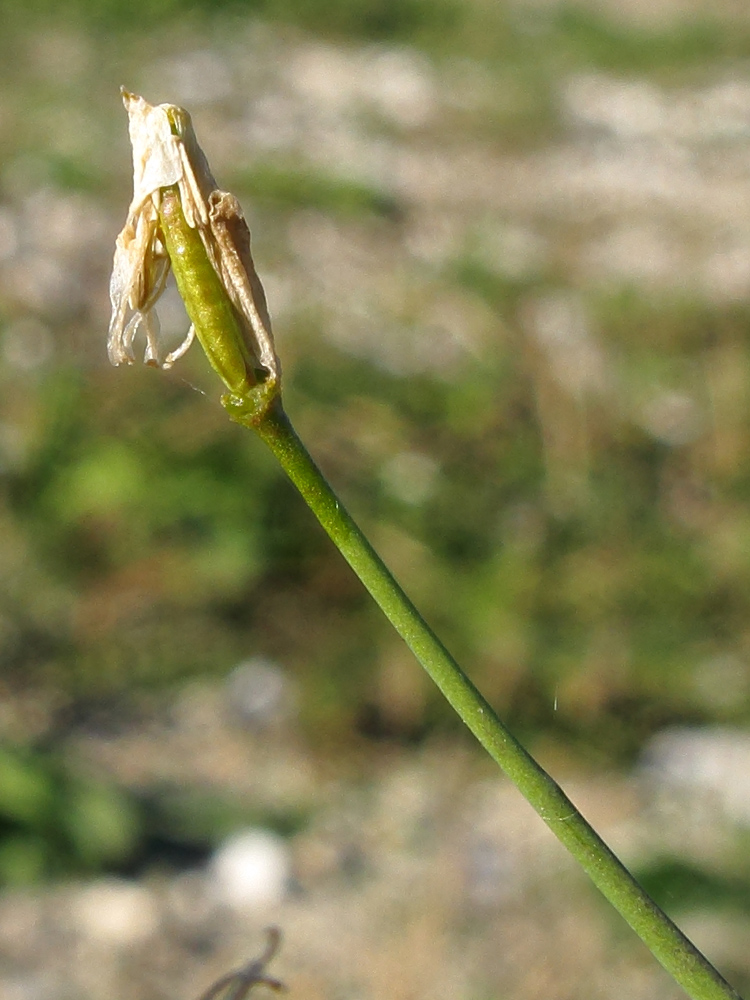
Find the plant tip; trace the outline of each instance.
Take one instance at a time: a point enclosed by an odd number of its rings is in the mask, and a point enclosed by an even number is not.
[[[252,260],[249,230],[236,197],[219,189],[196,137],[188,111],[171,104],[152,105],[123,86],[120,91],[128,115],[133,164],[133,195],[124,226],[116,240],[110,288],[112,310],[108,336],[108,356],[113,365],[135,363],[134,341],[139,329],[145,334],[145,364],[168,369],[185,353],[197,334],[210,360],[231,391],[258,381],[277,384],[280,374],[264,292]],[[184,265],[169,248],[174,242],[168,229],[184,224],[199,235],[204,255],[219,280],[226,305],[236,323],[210,324],[211,304],[201,300],[200,288],[192,297],[183,294],[193,276],[178,273]],[[155,306],[164,289],[170,268],[174,269],[192,323],[182,343],[169,353],[163,349]],[[168,199],[173,199],[168,219],[163,209]]]

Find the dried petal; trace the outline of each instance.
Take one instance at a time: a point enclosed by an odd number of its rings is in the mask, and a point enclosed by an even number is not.
[[[136,214],[148,199],[154,199],[158,208],[159,189],[179,183],[182,178],[184,168],[180,153],[180,139],[173,134],[168,115],[163,106],[152,106],[142,98],[123,90],[123,101],[129,116],[129,132],[132,149],[134,176],[134,192],[129,211],[130,218]]]
[[[123,90],[123,100],[129,115],[130,137],[133,150],[134,193],[124,228],[117,238],[110,287],[112,310],[108,340],[108,356],[113,365],[134,363],[133,340],[139,328],[143,327],[147,342],[144,360],[149,365],[163,365],[158,343],[159,331],[158,320],[153,310],[166,282],[170,265],[159,229],[158,211],[161,187],[178,183],[183,174],[180,139],[172,135],[169,119],[164,107],[153,107],[144,100]]]

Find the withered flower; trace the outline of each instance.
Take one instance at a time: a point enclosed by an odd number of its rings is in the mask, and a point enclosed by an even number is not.
[[[134,363],[133,340],[141,327],[146,336],[145,364],[168,368],[185,353],[197,333],[213,364],[218,353],[220,363],[214,366],[233,392],[239,385],[279,381],[279,363],[275,353],[266,299],[250,253],[250,233],[236,197],[219,189],[194,133],[189,113],[168,103],[155,106],[122,88],[123,100],[128,114],[134,173],[134,192],[124,228],[117,238],[110,287],[112,310],[108,340],[108,355],[114,365]],[[165,355],[159,343],[159,322],[154,308],[170,272],[169,235],[165,231],[165,206],[170,202],[170,219],[176,216],[199,234],[206,255],[220,283],[219,296],[226,296],[241,343],[231,343],[235,335],[226,322],[213,325],[210,302],[190,316],[192,323],[182,345]],[[189,315],[191,311],[190,297],[185,295]],[[181,276],[175,266],[179,286]]]

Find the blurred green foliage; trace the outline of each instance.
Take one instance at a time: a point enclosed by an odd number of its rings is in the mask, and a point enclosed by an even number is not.
[[[71,870],[92,871],[119,866],[131,858],[142,835],[140,817],[130,797],[112,785],[67,769],[53,756],[23,749],[6,747],[0,751],[0,884],[18,885],[61,874]]]
[[[309,209],[330,213],[334,216],[355,217],[370,213],[387,217],[398,213],[398,204],[395,199],[365,184],[333,177],[323,171],[302,170],[293,166],[288,167],[281,163],[269,163],[256,165],[251,171],[238,174],[231,185],[232,189],[251,192],[254,203],[267,208],[291,211]]]
[[[457,240],[443,261],[394,266],[381,291],[408,286],[400,318],[406,342],[432,302],[478,314],[477,348],[455,361],[403,371],[327,338],[334,314],[296,290],[303,305],[285,310],[278,326],[288,409],[314,456],[445,642],[518,733],[531,740],[550,732],[603,763],[630,761],[650,733],[671,721],[747,721],[750,714],[750,418],[749,309],[708,303],[691,294],[650,296],[634,288],[581,288],[592,324],[616,358],[621,392],[583,398],[567,392],[522,332],[529,300],[568,287],[564,258],[516,276],[488,264],[478,239]],[[100,697],[127,700],[133,689],[162,691],[198,674],[219,677],[254,651],[276,659],[301,684],[301,724],[310,740],[340,748],[362,736],[417,742],[458,725],[428,687],[260,443],[227,422],[199,357],[172,374],[105,368],[103,338],[83,308],[50,313],[37,309],[56,337],[56,362],[36,368],[0,363],[0,679],[9,700],[25,690],[55,690],[66,707]],[[36,77],[11,57],[1,69],[6,104],[20,94],[1,185],[8,201],[28,174],[57,190],[119,203],[112,219],[124,214],[128,163],[115,85],[184,45],[221,41],[221,27],[251,16],[319,38],[415,45],[436,59],[462,56],[489,75],[492,97],[481,111],[450,119],[435,144],[479,139],[534,149],[565,129],[555,110],[562,73],[600,69],[681,81],[750,50],[750,33],[707,20],[649,32],[610,21],[581,5],[558,4],[533,14],[517,5],[415,0],[264,0],[205,5],[165,0],[133,8],[105,0],[66,0],[55,15],[98,38],[87,69],[66,86]],[[21,881],[70,867],[110,865],[136,853],[150,829],[137,804],[114,788],[79,779],[41,752],[39,734],[10,725],[17,748],[0,754],[0,880]],[[300,219],[335,222],[342,239],[403,246],[413,208],[398,194],[290,157],[264,157],[234,170],[271,270],[289,265],[288,233]],[[705,422],[699,434],[671,442],[622,412],[621,398],[645,399],[654,388],[693,396]],[[0,4],[9,27],[4,46],[21,50],[52,10],[38,0],[28,6]],[[75,106],[95,137],[79,149],[53,150],[42,122],[54,122]],[[0,300],[0,338],[9,338],[20,309]],[[105,292],[108,262],[97,257],[86,272]],[[168,829],[191,826],[172,815]]]

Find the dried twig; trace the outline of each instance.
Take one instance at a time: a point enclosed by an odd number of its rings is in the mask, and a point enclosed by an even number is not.
[[[217,1000],[223,990],[228,989],[223,1000],[243,1000],[255,985],[263,984],[276,991],[282,991],[286,989],[285,984],[265,974],[265,968],[277,952],[281,941],[281,931],[276,927],[267,928],[268,942],[266,948],[260,957],[249,962],[244,966],[223,976],[216,982],[201,996],[198,1000]]]

